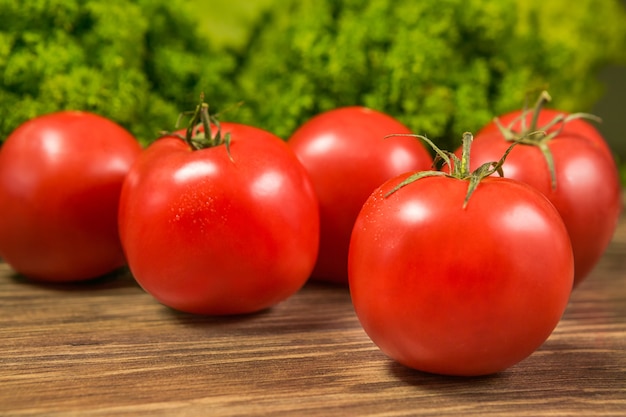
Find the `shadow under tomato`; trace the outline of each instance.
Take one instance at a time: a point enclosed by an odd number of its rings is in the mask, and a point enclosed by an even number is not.
[[[258,312],[242,314],[214,315],[189,313],[182,311],[163,305],[167,315],[178,322],[182,325],[193,327],[201,327],[218,325],[231,324],[235,325],[252,321],[257,320],[270,313],[271,309],[266,309]]]
[[[275,305],[257,312],[243,314],[221,315],[204,315],[181,312],[171,308],[165,307],[169,316],[183,325],[193,327],[227,327],[235,333],[263,335],[282,334],[305,334],[310,335],[335,330],[349,330],[359,325],[354,314],[347,289],[323,283],[313,282],[308,282],[299,291]],[[346,316],[353,319],[347,321]]]
[[[389,362],[389,372],[397,379],[401,380],[405,384],[418,386],[436,390],[437,389],[444,389],[460,385],[465,385],[470,384],[475,387],[488,386],[497,383],[506,378],[506,371],[494,374],[479,376],[456,376],[435,374],[421,371],[410,368],[390,359]]]
[[[610,395],[611,389],[623,390],[623,350],[615,348],[611,341],[598,341],[594,343],[588,340],[578,344],[565,340],[549,341],[530,356],[517,364],[496,374],[474,377],[460,377],[431,374],[414,370],[389,359],[389,373],[396,379],[404,383],[437,395],[459,399],[465,398],[474,400],[495,401],[504,401],[524,399],[544,398],[548,392],[552,400],[591,390]]]
[[[32,279],[14,271],[8,274],[8,278],[16,284],[41,288],[62,292],[78,292],[108,290],[124,288],[131,288],[135,287],[139,289],[140,287],[130,273],[127,267],[122,267],[109,273],[88,280],[68,282],[49,282],[40,280]]]

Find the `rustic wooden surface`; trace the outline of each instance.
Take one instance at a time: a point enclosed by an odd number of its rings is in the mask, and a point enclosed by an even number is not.
[[[435,376],[406,369],[383,356],[359,326],[346,289],[311,283],[290,299],[267,312],[246,317],[210,318],[178,313],[160,305],[142,291],[126,273],[85,284],[62,286],[34,284],[14,275],[5,264],[0,264],[0,416],[108,416],[137,415],[164,416],[335,416],[626,416],[626,219],[622,220],[610,248],[591,276],[574,293],[563,320],[546,343],[529,358],[499,375],[471,379]]]

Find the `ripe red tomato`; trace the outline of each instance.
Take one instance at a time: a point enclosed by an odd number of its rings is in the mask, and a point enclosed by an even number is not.
[[[355,223],[349,254],[349,284],[355,311],[366,332],[385,354],[410,368],[432,373],[466,376],[484,375],[502,371],[529,356],[549,337],[565,310],[573,282],[573,259],[568,235],[559,214],[545,197],[527,185],[510,179],[487,177],[480,182],[464,208],[463,204],[469,181],[442,176],[421,178],[387,196],[399,184],[411,175],[405,174],[386,182],[369,197]]]
[[[91,113],[74,111],[63,111],[34,118],[17,128],[6,140],[0,151],[0,256],[18,272],[33,279],[45,281],[75,281],[93,278],[115,270],[125,264],[117,229],[117,209],[122,182],[131,165],[141,151],[140,145],[130,133],[112,121]]]
[[[222,123],[222,134],[231,136],[229,150],[225,143],[194,151],[186,141],[172,136],[160,138],[149,146],[133,167],[123,187],[120,206],[120,233],[131,272],[142,287],[163,304],[181,311],[200,314],[235,314],[255,312],[272,306],[298,291],[309,277],[317,255],[319,236],[319,213],[316,196],[306,172],[284,141],[267,131],[234,123]]]
[[[370,194],[385,181],[404,172],[427,169],[432,165],[432,159],[429,153],[419,141],[409,137],[384,137],[390,134],[407,134],[411,131],[398,121],[383,113],[362,107],[344,107],[325,112],[304,123],[287,141],[309,173],[319,200],[321,229],[319,255],[311,278],[347,285],[347,258],[351,231],[359,210]]]
[[[504,175],[531,185],[548,197],[562,216],[571,237],[575,260],[575,286],[581,283],[590,273],[601,257],[613,236],[622,208],[621,185],[618,171],[610,149],[602,137],[591,124],[581,119],[575,119],[547,130],[556,136],[544,140],[554,162],[554,178],[539,144],[519,144],[509,154],[503,167]],[[500,155],[511,144],[492,122],[476,135],[472,148],[471,169]],[[533,131],[548,123],[553,117],[568,113],[542,109],[539,115],[537,126],[526,129]],[[503,126],[516,117],[524,118],[521,111],[506,116],[503,120]],[[532,113],[526,113],[526,127],[531,125]],[[520,136],[520,122],[513,124],[513,129]]]

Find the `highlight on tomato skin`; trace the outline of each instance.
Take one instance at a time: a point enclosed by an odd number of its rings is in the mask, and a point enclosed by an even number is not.
[[[532,354],[546,341],[560,320],[567,306],[574,281],[574,260],[570,239],[563,220],[551,202],[537,190],[519,181],[495,176],[506,158],[469,172],[467,161],[454,160],[454,154],[437,150],[450,169],[402,174],[386,182],[371,194],[357,217],[351,238],[349,257],[349,287],[353,305],[359,321],[370,338],[387,356],[408,367],[425,372],[461,376],[477,376],[497,373],[512,367]],[[466,133],[464,143],[463,159],[468,158],[471,135]]]
[[[133,166],[124,184],[120,201],[119,229],[130,271],[140,285],[159,302],[173,309],[194,314],[217,315],[246,314],[270,308],[297,292],[309,278],[317,256],[319,237],[319,208],[313,187],[306,171],[284,141],[267,131],[241,124],[224,122],[219,124],[221,140],[194,138],[195,150],[186,138],[171,135],[160,138],[151,144]],[[217,131],[210,127],[211,135],[218,135]]]
[[[11,133],[0,149],[0,256],[18,273],[32,280],[54,282],[66,282],[87,280],[110,273],[126,265],[117,229],[117,210],[122,183],[132,164],[142,151],[139,143],[127,130],[110,120],[90,112],[78,111],[61,111],[36,117],[24,123]]]
[[[321,225],[319,255],[311,279],[347,286],[347,261],[350,236],[354,222],[361,207],[371,193],[385,181],[403,172],[429,169],[433,159],[418,139],[405,137],[385,137],[390,134],[412,133],[407,127],[387,114],[361,106],[346,106],[323,112],[305,122],[286,141],[306,169],[313,183],[320,205],[320,221]]]

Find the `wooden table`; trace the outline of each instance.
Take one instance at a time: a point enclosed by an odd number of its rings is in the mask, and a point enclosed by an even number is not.
[[[353,311],[347,289],[311,283],[294,296],[268,312],[244,317],[210,318],[178,313],[158,304],[125,273],[88,283],[62,286],[34,284],[15,276],[5,264],[0,264],[0,416],[111,416],[134,415],[167,416],[367,416],[626,416],[626,218],[622,219],[612,244],[591,276],[575,291],[565,315],[548,341],[532,356],[499,375],[477,378],[452,378],[426,374],[404,368],[384,356],[362,330]]]

